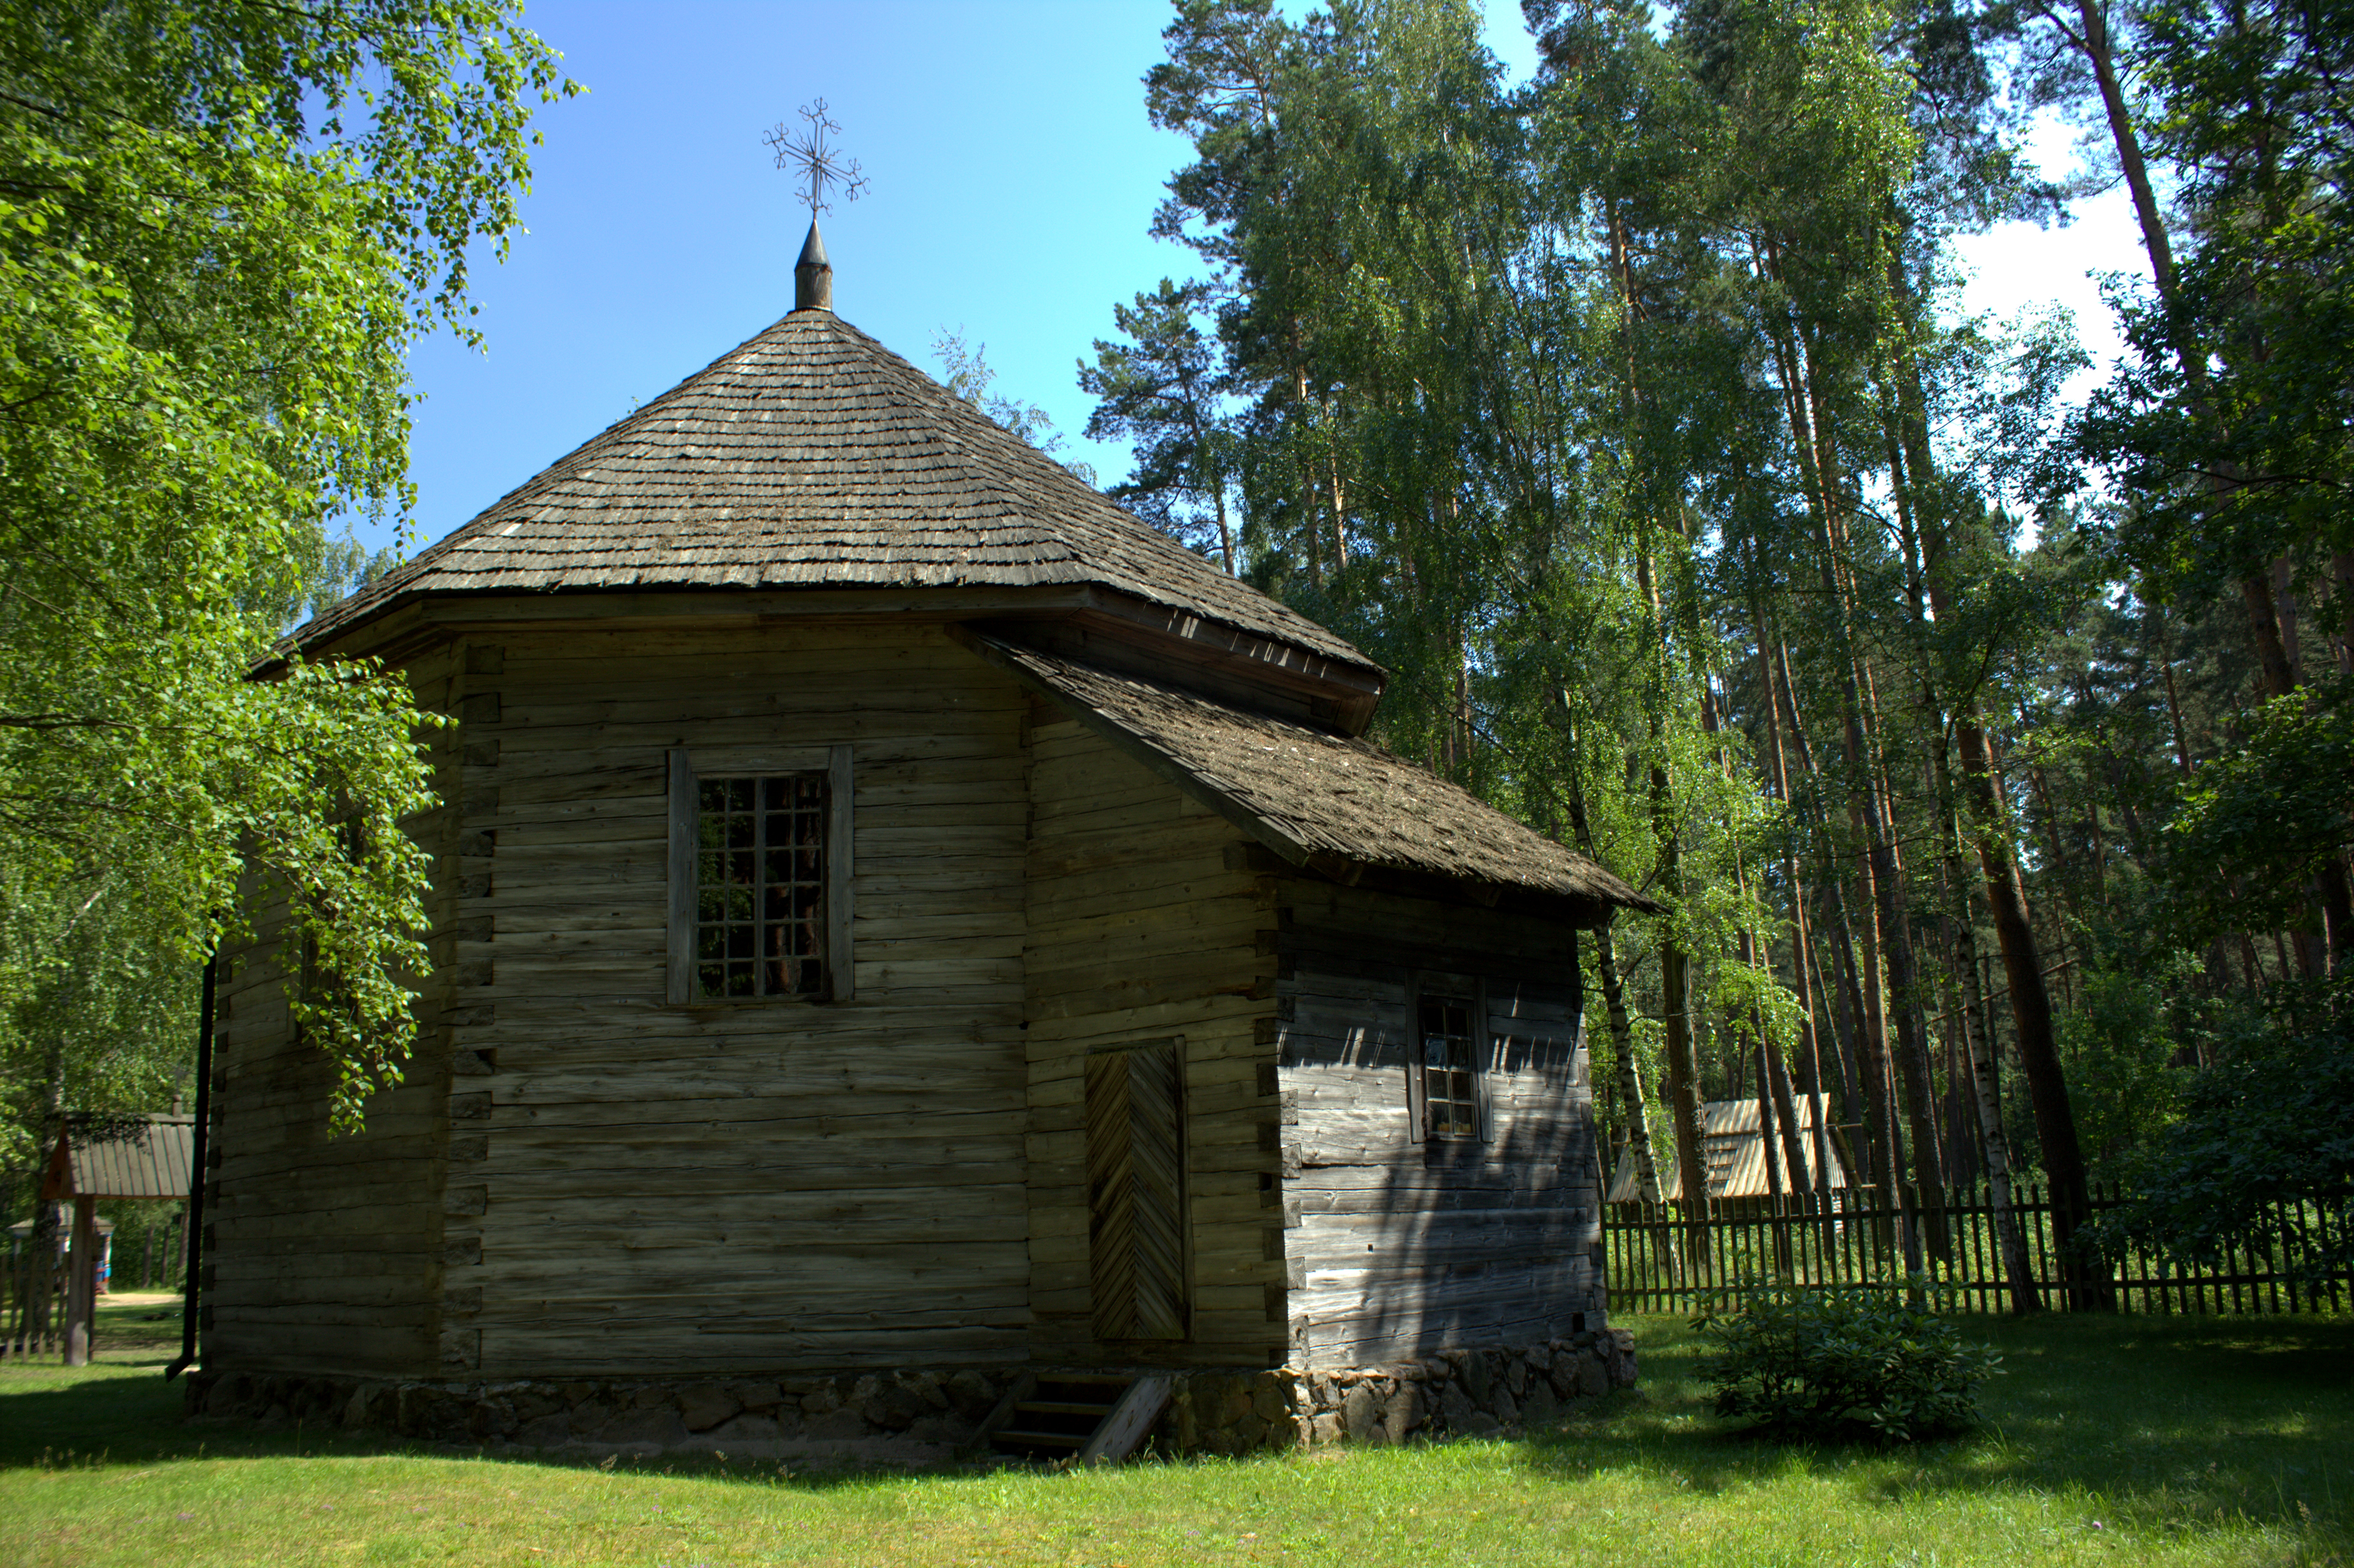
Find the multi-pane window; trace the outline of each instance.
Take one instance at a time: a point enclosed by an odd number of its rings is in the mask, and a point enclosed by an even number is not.
[[[822,773],[696,779],[696,874],[695,916],[695,990],[701,999],[729,999],[822,994],[825,990],[827,779]]]
[[[1425,994],[1419,998],[1420,1051],[1416,1069],[1421,1075],[1425,1138],[1477,1139],[1479,1135],[1475,1036],[1476,1003],[1466,998]]]

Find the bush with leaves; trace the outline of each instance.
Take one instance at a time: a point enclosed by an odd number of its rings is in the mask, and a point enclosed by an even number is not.
[[[2092,1178],[2104,1181],[2118,1180],[2144,1150],[2170,1140],[2191,1066],[2228,1007],[2204,991],[2200,957],[2168,939],[2164,913],[2147,911],[2137,921],[2135,889],[2117,889],[2111,895],[2125,905],[2124,916],[2114,921],[2094,914],[2073,931],[2081,959],[2074,987],[2074,1006],[2059,1019],[2057,1033],[2072,1108]]]
[[[2182,788],[2179,808],[2165,828],[2159,870],[2178,941],[2192,948],[2231,933],[2310,929],[2325,877],[2339,874],[2354,842],[2354,677],[2338,676],[2239,713],[2229,721],[2236,742],[2200,768]]]
[[[1916,1302],[1927,1299],[1917,1278],[1909,1296],[1866,1288],[1809,1288],[1779,1284],[1755,1284],[1733,1288],[1702,1316],[1698,1326],[1715,1351],[1702,1369],[1713,1385],[1717,1414],[1754,1421],[1758,1430],[1786,1440],[1871,1436],[1910,1442],[1976,1424],[1976,1390],[2000,1364],[1991,1347],[1964,1343],[1952,1322]]]
[[[2262,1011],[2234,1017],[2216,1045],[2215,1061],[2192,1078],[2182,1098],[2182,1116],[2165,1139],[2152,1141],[2128,1173],[2129,1202],[2102,1216],[2092,1229],[2092,1243],[2115,1256],[2135,1245],[2190,1266],[2214,1266],[2236,1251],[2269,1257],[2317,1282],[2354,1274],[2354,977],[2342,973],[2330,980],[2277,985],[2267,991]]]

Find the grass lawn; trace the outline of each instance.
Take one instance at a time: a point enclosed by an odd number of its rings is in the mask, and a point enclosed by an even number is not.
[[[2341,1563],[2354,1558],[2354,1323],[2326,1319],[1971,1319],[2004,1353],[2009,1372],[1989,1386],[1984,1432],[1914,1449],[1777,1449],[1729,1435],[1706,1411],[1694,1337],[1681,1319],[1635,1318],[1645,1386],[1555,1431],[1523,1439],[1053,1474],[1002,1472],[920,1477],[784,1477],[767,1467],[674,1461],[615,1467],[446,1455],[335,1433],[186,1424],[157,1371],[175,1346],[102,1341],[96,1368],[0,1366],[0,1568],[24,1564],[590,1563],[1032,1564],[1617,1564]]]

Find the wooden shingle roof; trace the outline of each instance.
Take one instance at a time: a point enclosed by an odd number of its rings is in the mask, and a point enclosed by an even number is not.
[[[309,647],[419,596],[669,589],[1097,587],[1374,673],[1373,662],[1338,637],[1161,535],[829,310],[798,310],[581,446],[398,569],[328,609],[293,635]]]
[[[1706,1169],[1709,1197],[1712,1200],[1764,1198],[1773,1192],[1766,1170],[1767,1149],[1758,1101],[1752,1097],[1704,1103],[1702,1151]],[[1819,1118],[1828,1118],[1828,1096],[1799,1093],[1792,1097],[1806,1168],[1803,1186],[1813,1189],[1819,1152],[1812,1133]],[[1639,1185],[1631,1150],[1622,1147],[1606,1201],[1615,1204],[1639,1201]],[[1681,1200],[1681,1177],[1672,1147],[1663,1143],[1655,1149],[1656,1171],[1663,1202]],[[1835,1146],[1829,1149],[1829,1186],[1833,1191],[1847,1191],[1851,1183]],[[1773,1151],[1776,1179],[1787,1192],[1794,1186],[1778,1140]]]
[[[186,1199],[190,1192],[195,1119],[191,1117],[158,1115],[146,1118],[121,1138],[77,1139],[69,1134],[61,1134],[44,1181],[44,1196],[52,1199],[84,1197],[102,1199]]]
[[[1425,769],[1375,745],[1229,705],[1177,688],[1100,669],[993,637],[969,636],[969,644],[1294,863],[1353,879],[1368,867],[1435,878],[1477,888],[1516,890],[1571,901],[1596,919],[1616,906],[1659,912],[1662,906],[1605,869]]]

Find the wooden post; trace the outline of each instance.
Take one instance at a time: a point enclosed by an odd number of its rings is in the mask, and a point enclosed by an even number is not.
[[[98,1242],[95,1221],[95,1198],[76,1196],[70,1245],[66,1330],[64,1337],[64,1365],[80,1366],[87,1364],[90,1357],[97,1278],[95,1266]]]

